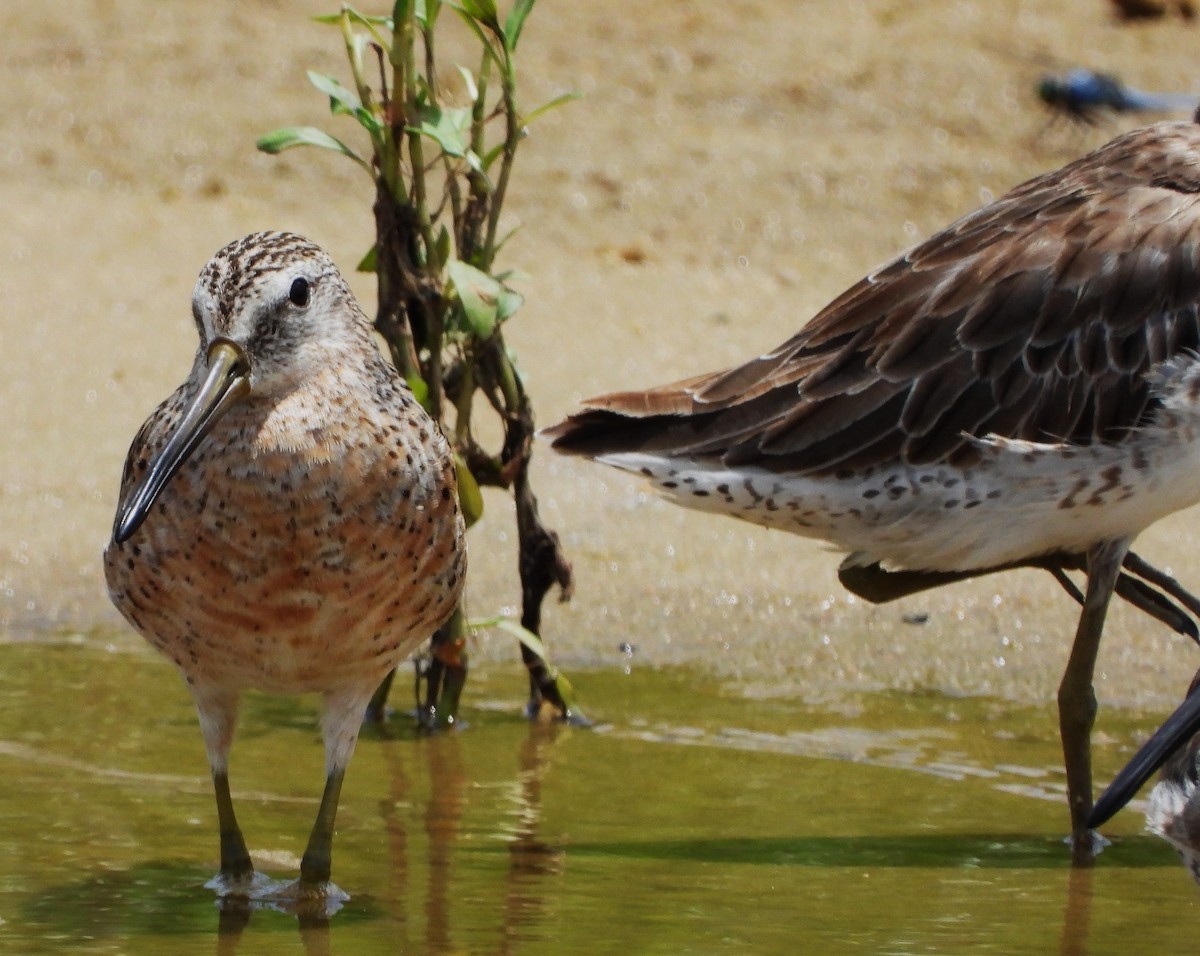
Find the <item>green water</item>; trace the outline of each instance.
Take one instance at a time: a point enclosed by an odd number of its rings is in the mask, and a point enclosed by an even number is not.
[[[471,677],[463,731],[430,738],[415,735],[404,717],[363,736],[343,792],[333,874],[353,898],[328,924],[304,925],[280,911],[220,912],[204,883],[217,868],[214,812],[201,741],[189,700],[172,670],[131,639],[94,635],[0,644],[0,952],[140,953],[1117,953],[1191,950],[1200,913],[1200,894],[1165,843],[1140,834],[1141,814],[1126,812],[1113,827],[1118,838],[1092,873],[1071,873],[1061,841],[1067,823],[1052,712],[989,700],[886,694],[850,698],[818,708],[784,700],[749,700],[737,689],[685,671],[575,671],[575,685],[597,725],[592,729],[532,727],[519,718],[520,668],[491,667]],[[250,697],[244,710],[231,773],[238,810],[251,849],[272,876],[293,877],[322,784],[322,757],[312,700]],[[1098,771],[1110,774],[1149,717],[1120,714],[1111,724]]]

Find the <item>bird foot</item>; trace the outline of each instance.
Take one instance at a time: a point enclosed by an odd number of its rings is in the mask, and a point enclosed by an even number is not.
[[[204,884],[205,888],[214,891],[220,899],[241,898],[251,900],[262,899],[264,894],[277,882],[264,874],[252,870],[239,874],[219,873]]]
[[[1083,854],[1085,858],[1093,859],[1111,845],[1111,841],[1096,830],[1087,830],[1090,846],[1083,847]],[[1074,852],[1075,848],[1075,839],[1073,835],[1069,835],[1063,838],[1063,843],[1073,849],[1073,857],[1079,858]]]
[[[331,881],[313,882],[300,879],[287,883],[279,883],[276,888],[266,900],[272,908],[302,916],[312,917],[316,916],[328,918],[335,914],[351,898],[348,894]]]
[[[254,908],[272,909],[297,915],[331,918],[351,896],[331,881],[316,882],[299,879],[288,881],[274,879],[264,874],[253,872],[242,876],[219,874],[208,881],[204,886],[214,891],[221,901],[245,900]]]

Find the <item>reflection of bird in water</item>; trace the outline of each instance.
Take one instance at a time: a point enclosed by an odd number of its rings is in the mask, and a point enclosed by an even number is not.
[[[1107,609],[1113,591],[1192,636],[1196,625],[1166,594],[1195,610],[1197,600],[1128,551],[1135,536],[1155,521],[1200,499],[1200,155],[1200,126],[1177,121],[1135,130],[1065,167],[1027,182],[874,271],[828,305],[789,341],[741,366],[650,389],[600,396],[547,433],[557,449],[640,474],[676,503],[818,538],[848,553],[839,574],[849,588],[875,601],[1008,567],[1036,564],[1070,586],[1063,569],[1083,566],[1088,581],[1071,655],[1058,694],[1076,860],[1090,860],[1094,848],[1086,822],[1092,804],[1090,734],[1096,707],[1091,678]]]
[[[1074,121],[1088,125],[1095,125],[1102,119],[1112,114],[1135,112],[1189,112],[1197,106],[1197,97],[1183,94],[1145,92],[1125,85],[1115,75],[1078,68],[1063,74],[1043,76],[1038,85],[1038,97],[1057,115],[1063,115]]]
[[[309,241],[287,233],[258,233],[224,247],[204,268],[193,293],[192,310],[201,341],[189,379],[151,415],[135,438],[127,460],[112,541],[104,554],[110,596],[125,618],[180,669],[195,700],[214,779],[220,830],[222,891],[237,895],[249,892],[253,869],[229,796],[228,759],[241,693],[250,687],[276,693],[321,693],[327,777],[325,790],[301,865],[300,895],[339,895],[329,882],[331,847],[339,793],[368,700],[383,677],[453,612],[466,571],[463,534],[448,443],[374,344],[371,327],[330,258]]]
[[[1197,789],[1200,778],[1200,670],[1191,682],[1185,700],[1115,778],[1096,803],[1091,820],[1092,826],[1100,826],[1126,805],[1156,770],[1162,768],[1159,782],[1151,790],[1146,817],[1146,829],[1170,841],[1196,880],[1200,884],[1200,793]]]

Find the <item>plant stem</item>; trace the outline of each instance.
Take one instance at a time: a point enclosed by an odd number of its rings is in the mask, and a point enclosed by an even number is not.
[[[501,169],[492,197],[484,249],[484,257],[478,264],[480,268],[486,271],[490,270],[495,251],[496,233],[511,171],[521,133],[521,128],[515,102],[515,65],[506,51],[502,79],[502,96],[504,105],[505,131]]]

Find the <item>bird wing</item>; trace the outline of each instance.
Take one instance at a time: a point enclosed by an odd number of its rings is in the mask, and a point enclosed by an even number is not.
[[[726,463],[814,474],[902,460],[913,464],[968,460],[976,451],[970,436],[996,435],[1033,441],[1087,444],[1115,440],[1146,421],[1157,400],[1147,376],[1148,370],[1181,351],[1200,349],[1200,125],[1165,122],[1128,133],[1068,166],[1031,180],[955,223],[856,283],[779,348],[734,368],[643,391],[614,393],[590,399],[583,410],[546,432],[557,450],[589,456],[622,451],[723,459]]]

